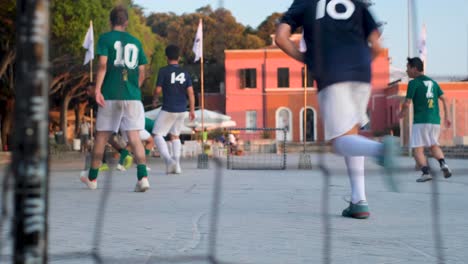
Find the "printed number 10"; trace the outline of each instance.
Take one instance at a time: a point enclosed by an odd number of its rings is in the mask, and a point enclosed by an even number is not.
[[[331,18],[332,18],[336,20],[345,20],[350,18],[353,14],[355,10],[355,6],[351,0],[334,0],[330,1],[327,5],[327,0],[321,0],[317,2],[316,15],[316,20],[322,19],[325,15],[326,12]],[[341,4],[345,7],[346,11],[341,13],[337,12],[336,8],[338,4]]]

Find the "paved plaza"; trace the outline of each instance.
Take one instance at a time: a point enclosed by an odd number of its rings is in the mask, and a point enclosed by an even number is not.
[[[324,179],[317,165],[318,155],[312,154],[313,170],[297,170],[299,154],[288,154],[288,169],[283,171],[239,171],[222,169],[222,182],[216,254],[221,263],[266,264],[324,263],[327,253],[324,249],[325,233],[324,220],[329,219],[331,236],[330,263],[390,264],[405,263],[438,263],[433,233],[432,206],[432,186],[435,182],[415,183],[419,173],[410,169],[415,166],[411,158],[405,157],[400,160],[401,167],[406,169],[396,174],[400,186],[400,192],[391,192],[384,183],[381,170],[368,159],[367,164],[367,194],[372,216],[366,220],[358,220],[341,217],[341,211],[348,205],[342,197],[349,197],[349,185],[344,162],[340,157],[328,154],[324,158],[325,164],[331,171],[328,214],[324,215],[323,199]],[[92,249],[97,212],[102,194],[107,188],[110,192],[99,250],[106,263],[174,263],[161,259],[177,256],[202,256],[209,251],[210,219],[215,171],[215,164],[211,161],[208,169],[197,169],[197,159],[187,159],[183,161],[183,173],[179,175],[165,175],[162,161],[158,158],[149,158],[151,189],[146,193],[133,193],[136,180],[136,169],[132,168],[127,172],[114,171],[110,174],[100,174],[98,190],[88,190],[79,180],[79,173],[83,166],[83,160],[77,153],[52,159],[50,182],[49,246],[50,258],[49,263],[63,264],[94,263],[89,254]],[[451,179],[438,179],[441,226],[443,243],[440,251],[446,264],[468,263],[468,161],[449,159],[448,163],[453,169],[454,175]],[[6,223],[2,235],[2,263],[10,263],[11,253],[10,223]],[[0,165],[2,179],[4,176],[6,162]],[[191,259],[182,263],[210,263]],[[107,177],[111,177],[111,186],[106,185]]]

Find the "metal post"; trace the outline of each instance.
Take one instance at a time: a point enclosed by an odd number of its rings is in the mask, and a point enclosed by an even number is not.
[[[28,263],[41,264],[47,263],[47,228],[48,194],[48,121],[49,55],[48,51],[49,35],[49,0],[17,0],[17,62],[15,120],[15,126],[12,170],[15,178],[14,208],[15,212],[13,227],[14,241],[13,263],[18,264]]]

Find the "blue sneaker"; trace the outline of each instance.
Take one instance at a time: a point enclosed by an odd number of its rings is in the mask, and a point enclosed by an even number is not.
[[[367,201],[359,201],[358,203],[354,204],[351,202],[349,203],[349,207],[343,210],[342,215],[343,216],[345,217],[349,217],[357,219],[366,219],[370,216],[369,209]]]

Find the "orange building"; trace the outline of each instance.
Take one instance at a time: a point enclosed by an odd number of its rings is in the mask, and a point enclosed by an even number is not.
[[[225,50],[226,83],[225,87],[226,105],[226,114],[231,116],[237,123],[238,127],[267,127],[288,128],[287,141],[302,141],[304,137],[303,124],[304,108],[307,112],[306,127],[306,141],[312,141],[323,140],[323,130],[318,103],[316,86],[313,80],[304,76],[304,65],[292,59],[274,45],[263,49],[253,50]],[[385,93],[389,80],[389,65],[388,52],[386,51],[373,62],[373,90],[369,113],[373,121],[368,129],[377,131],[384,130],[386,124],[385,115]],[[307,78],[307,103],[304,105],[304,84]],[[299,41],[300,35],[291,36],[295,42]]]

